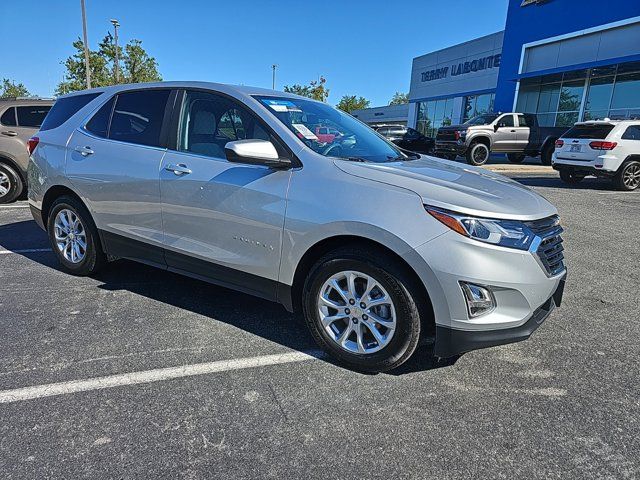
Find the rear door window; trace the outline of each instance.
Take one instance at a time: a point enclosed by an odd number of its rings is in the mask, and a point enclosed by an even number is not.
[[[520,127],[530,127],[530,125],[525,115],[518,115],[519,128]]]
[[[17,125],[15,112],[15,108],[11,107],[4,112],[0,118],[0,123],[5,126],[15,126]]]
[[[112,97],[109,101],[102,106],[94,115],[85,126],[86,130],[97,136],[104,138],[108,137],[108,130],[115,101],[115,97]]]
[[[39,128],[42,124],[44,119],[51,108],[51,106],[16,106],[18,126],[23,127],[28,127]]]
[[[595,125],[575,125],[562,135],[562,138],[589,139],[605,139],[612,130],[614,125],[606,124],[597,124]]]
[[[118,95],[112,117],[108,135],[110,139],[143,145],[154,146],[160,146],[160,137],[166,106],[171,90],[167,89],[155,89],[122,93]]]
[[[99,96],[102,92],[88,94],[76,95],[70,97],[66,97],[58,99],[46,116],[40,128],[41,131],[49,130],[56,128],[64,123],[75,114],[90,102]]]
[[[628,127],[624,133],[621,138],[625,140],[640,140],[640,124],[638,125],[632,125]]]

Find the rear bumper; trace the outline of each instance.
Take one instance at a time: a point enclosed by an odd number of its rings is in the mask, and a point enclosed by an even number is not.
[[[437,325],[436,330],[436,337],[434,353],[437,357],[446,358],[451,357],[475,350],[527,340],[539,326],[546,320],[556,307],[561,305],[566,275],[565,274],[552,296],[541,306],[534,311],[530,319],[518,327],[497,330],[471,331],[459,330]]]
[[[559,163],[554,163],[552,167],[558,171],[568,171],[574,174],[588,176],[586,175],[591,175],[599,177],[608,178],[612,177],[617,173],[614,171],[604,170],[601,168],[596,168],[592,166],[584,165],[565,164]]]

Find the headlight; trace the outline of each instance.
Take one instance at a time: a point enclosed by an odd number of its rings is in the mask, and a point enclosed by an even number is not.
[[[528,250],[532,242],[535,237],[535,233],[522,222],[510,220],[503,220],[479,218],[425,206],[428,213],[445,225],[460,234],[476,240],[491,244],[523,250]]]

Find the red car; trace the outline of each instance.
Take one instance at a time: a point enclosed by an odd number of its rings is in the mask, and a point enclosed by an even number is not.
[[[341,135],[338,131],[332,128],[321,126],[317,126],[315,130],[315,134],[318,138],[318,141],[325,143],[332,143],[335,139],[337,137]]]

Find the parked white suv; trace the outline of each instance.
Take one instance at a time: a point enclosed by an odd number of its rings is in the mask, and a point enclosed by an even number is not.
[[[640,185],[640,120],[606,120],[600,121],[590,121],[577,123],[556,141],[554,153],[552,159],[553,168],[559,171],[561,179],[566,183],[575,184],[579,182],[589,175],[610,179],[616,188],[629,191],[637,189]]]
[[[91,275],[114,258],[128,258],[282,303],[287,309],[301,312],[317,342],[341,362],[353,368],[376,372],[397,367],[408,359],[422,340],[432,345],[435,356],[447,357],[475,349],[527,339],[561,301],[565,274],[560,222],[555,207],[535,192],[510,179],[479,168],[405,152],[358,120],[324,103],[277,91],[198,82],[170,82],[110,87],[60,96],[38,134],[29,166],[29,203],[35,220],[47,230],[52,247],[65,271],[78,275]],[[320,124],[342,133],[328,144],[315,133]]]

